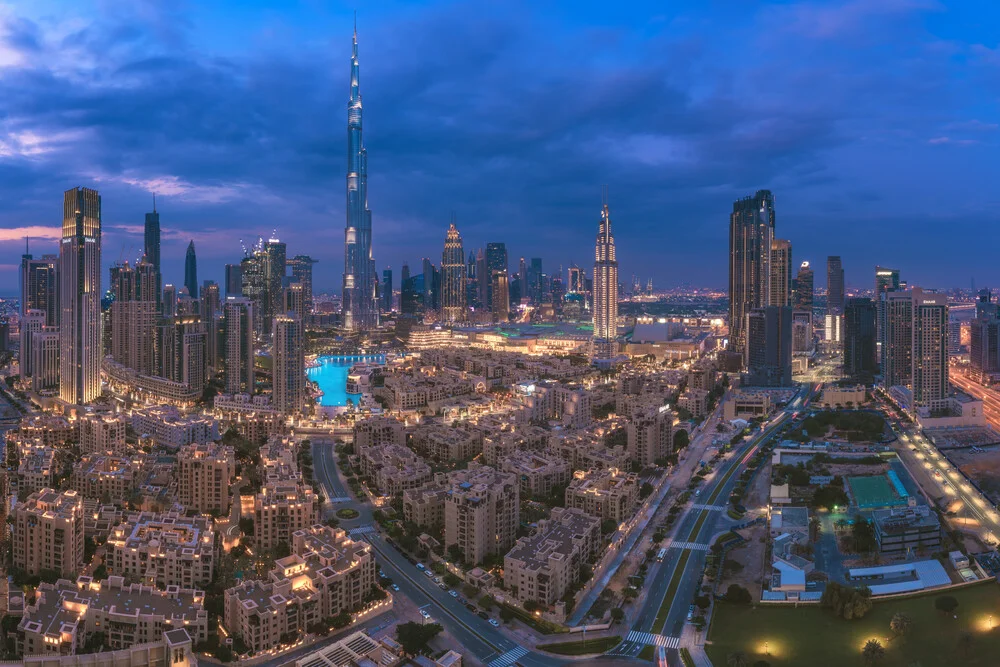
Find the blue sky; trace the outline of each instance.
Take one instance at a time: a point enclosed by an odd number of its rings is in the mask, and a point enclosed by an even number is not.
[[[910,283],[941,287],[998,284],[996,263],[1000,64],[1000,7],[994,3],[915,0],[769,2],[703,0],[696,2],[449,3],[367,2],[357,4],[375,256],[378,269],[439,257],[452,211],[469,249],[504,240],[512,258],[542,256],[547,268],[592,262],[602,184],[608,184],[622,277],[653,278],[655,285],[725,285],[728,223],[733,200],[763,187],[775,191],[778,235],[793,242],[793,260],[822,265],[827,254],[842,255],[849,286],[870,286],[875,263],[898,267]],[[200,277],[220,280],[224,263],[239,261],[241,244],[276,231],[292,253],[314,256],[317,287],[338,289],[342,272],[346,111],[353,4],[317,1],[0,1],[0,289],[11,293],[25,233],[34,237],[32,252],[55,252],[63,190],[78,184],[100,189],[104,200],[104,264],[139,254],[142,220],[155,192],[164,232],[164,281],[180,284],[187,240],[197,243]]]

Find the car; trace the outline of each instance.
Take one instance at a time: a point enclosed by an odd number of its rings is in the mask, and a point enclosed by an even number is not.
[[[441,583],[437,586],[442,590],[448,590],[446,585],[443,583]]]
[[[417,562],[416,565],[417,568],[421,570],[425,570],[425,566],[421,562]]]
[[[687,621],[689,622],[693,619],[695,611],[695,606],[691,605],[688,612],[687,617]]]
[[[457,592],[453,590],[449,590],[448,592],[451,597],[456,598],[458,597],[458,593]]]
[[[478,616],[485,620],[489,620],[489,615],[484,611],[478,611]]]
[[[430,614],[426,611],[422,609],[420,610],[419,610],[422,617],[426,620],[431,620],[431,618]]]
[[[464,605],[467,604],[467,599],[462,596],[458,596],[458,598],[457,598],[459,603]]]
[[[398,592],[400,589],[398,585],[394,584],[392,584],[391,587],[393,590]]]
[[[495,619],[490,618],[489,621],[490,624],[495,627],[499,627],[499,622]]]
[[[477,607],[470,603],[468,603],[464,606],[471,612],[476,613],[477,611]]]
[[[430,571],[426,570],[424,570],[424,574],[429,578],[433,577],[433,575]]]
[[[435,583],[439,583],[438,584],[442,583],[442,578],[439,576],[435,576],[433,579]]]

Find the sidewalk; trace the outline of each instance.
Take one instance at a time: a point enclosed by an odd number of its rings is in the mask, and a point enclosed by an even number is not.
[[[704,648],[704,639],[703,634],[697,631],[694,626],[686,623],[680,639],[680,647],[688,649],[691,657],[697,667],[714,667]]]

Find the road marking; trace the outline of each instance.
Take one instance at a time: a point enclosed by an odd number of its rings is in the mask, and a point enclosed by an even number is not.
[[[350,502],[352,498],[344,496],[335,497],[329,498],[329,502],[333,503]]]
[[[359,527],[352,529],[348,531],[348,535],[353,538],[360,535],[377,533],[377,529],[371,525],[364,525]]]
[[[518,646],[503,654],[497,658],[489,662],[489,667],[507,667],[512,664],[525,655],[528,654],[528,650],[520,646]]]
[[[680,637],[669,637],[653,633],[637,631],[631,631],[627,637],[627,641],[660,647],[674,649],[679,647]]]
[[[667,548],[675,548],[685,550],[707,551],[709,549],[709,545],[689,542],[679,542],[672,542],[667,545]]]
[[[695,510],[714,511],[722,511],[728,509],[728,505],[712,505],[698,504],[694,504],[690,507]]]

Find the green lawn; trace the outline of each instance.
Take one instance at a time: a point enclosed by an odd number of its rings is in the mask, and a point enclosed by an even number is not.
[[[918,662],[923,667],[959,665],[997,665],[1000,654],[1000,587],[994,582],[985,582],[979,585],[948,593],[959,601],[956,619],[934,610],[934,601],[942,592],[935,592],[915,597],[877,602],[863,619],[846,621],[817,606],[787,607],[763,607],[739,606],[719,603],[712,624],[707,651],[714,664],[725,665],[729,654],[738,651],[745,652],[752,662],[765,659],[774,667],[797,665],[816,667],[839,667],[863,664],[861,648],[868,639],[877,638],[886,649],[884,660],[877,667],[905,667]],[[890,620],[895,612],[903,612],[913,620],[913,628],[907,636],[891,640]],[[972,636],[970,654],[962,655],[959,640],[965,632]],[[990,629],[992,613],[994,629]]]
[[[620,636],[608,637],[577,641],[545,644],[536,645],[538,649],[561,655],[586,655],[603,653],[617,646],[622,641]]]

